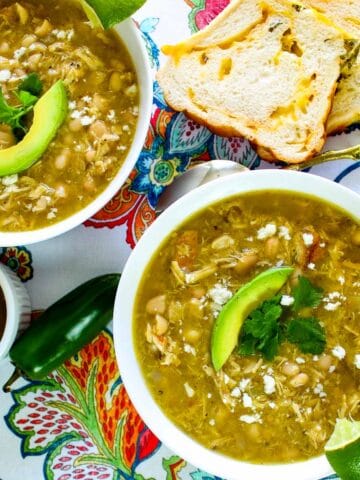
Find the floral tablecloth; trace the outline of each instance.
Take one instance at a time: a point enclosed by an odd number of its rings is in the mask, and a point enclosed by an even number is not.
[[[149,431],[129,401],[116,364],[111,330],[103,333],[44,382],[19,381],[11,395],[0,393],[0,480],[37,480],[119,479],[214,480],[212,476],[187,463],[169,450]],[[175,176],[186,170],[191,161],[206,161],[212,158],[228,158],[252,168],[271,168],[260,160],[247,141],[237,138],[226,139],[213,135],[206,129],[170,110],[165,104],[159,86],[154,81],[154,101],[151,123],[144,148],[135,168],[121,191],[98,214],[76,229],[58,238],[35,245],[0,248],[0,261],[16,272],[30,292],[34,312],[45,308],[65,293],[86,280],[99,274],[122,270],[127,258],[140,236],[155,218],[154,208],[160,194]],[[202,28],[228,4],[229,0],[149,0],[135,17],[149,54],[154,74],[163,60],[159,47],[165,43],[173,43]],[[343,160],[314,168],[312,172],[329,178],[360,192],[360,163]],[[329,139],[328,148],[342,148],[359,143],[360,135],[358,128]],[[9,361],[0,362],[0,384],[4,383],[12,371]]]

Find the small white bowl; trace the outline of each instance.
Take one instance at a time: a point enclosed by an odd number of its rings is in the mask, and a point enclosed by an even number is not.
[[[132,19],[127,19],[115,27],[128,51],[133,62],[137,75],[140,92],[139,113],[136,130],[132,144],[125,161],[114,178],[100,195],[84,208],[67,218],[53,225],[35,230],[19,232],[0,232],[0,246],[19,245],[29,244],[49,239],[57,236],[79,225],[99,211],[120,189],[129,175],[135,164],[142,150],[146,137],[150,122],[153,97],[153,88],[152,75],[149,61],[149,57],[142,39],[137,27]]]
[[[2,335],[0,338],[0,360],[4,359],[7,355],[11,347],[18,335],[24,331],[30,323],[31,313],[31,305],[29,296],[25,287],[15,273],[7,267],[1,264],[0,265],[0,288],[2,291],[4,296],[6,308],[6,315],[5,328]]]
[[[282,190],[307,194],[337,205],[356,219],[360,220],[360,195],[340,185],[320,177],[305,173],[288,171],[259,170],[251,172],[238,173],[215,180],[192,191],[170,206],[147,230],[133,251],[123,271],[116,296],[114,314],[114,341],[117,359],[125,386],[136,409],[147,425],[168,447],[194,465],[213,474],[232,480],[319,480],[333,473],[331,468],[324,455],[305,461],[288,464],[266,465],[257,465],[233,459],[207,449],[191,438],[173,424],[160,409],[148,389],[135,354],[133,332],[133,315],[136,293],[144,271],[152,256],[164,239],[191,215],[210,204],[233,195],[254,191]]]

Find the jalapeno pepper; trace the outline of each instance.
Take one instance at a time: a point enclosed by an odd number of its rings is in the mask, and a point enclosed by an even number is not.
[[[4,391],[9,391],[12,383],[20,376],[33,380],[42,380],[50,373],[96,337],[112,318],[114,302],[118,283],[120,278],[120,274],[107,274],[92,279],[74,289],[44,311],[41,315],[25,332],[15,343],[10,350],[10,358],[16,369],[13,375],[3,387]]]

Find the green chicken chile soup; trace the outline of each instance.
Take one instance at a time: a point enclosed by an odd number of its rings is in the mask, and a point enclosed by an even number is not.
[[[284,463],[304,460],[321,454],[338,418],[360,419],[360,326],[360,224],[336,207],[308,196],[280,191],[240,194],[210,206],[190,217],[165,240],[151,259],[137,291],[133,331],[136,354],[149,389],[161,409],[178,427],[207,448],[234,458],[255,463]]]
[[[46,122],[46,128],[51,120],[47,115],[35,115],[36,104],[32,113],[28,107],[48,93],[52,87],[61,81],[66,91],[66,105],[61,105],[66,115],[56,127],[56,134],[39,159],[34,163],[22,158],[23,163],[30,166],[23,171],[10,174],[5,173],[0,178],[0,230],[5,232],[34,230],[57,223],[85,207],[102,192],[116,175],[124,162],[135,133],[139,108],[139,92],[135,69],[128,53],[116,32],[112,30],[105,31],[91,26],[79,3],[71,0],[2,0],[0,7],[0,82],[2,97],[0,104],[0,156],[6,156],[5,150],[19,145],[22,136],[36,123],[38,132],[47,131],[37,122]],[[42,138],[31,138],[33,145],[27,145],[26,156],[45,148]],[[20,120],[16,115],[21,110],[26,113]],[[55,111],[52,104],[50,110]]]

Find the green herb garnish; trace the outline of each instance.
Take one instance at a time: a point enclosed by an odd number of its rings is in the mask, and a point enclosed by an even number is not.
[[[280,340],[280,324],[279,320],[283,312],[282,308],[280,304],[281,295],[276,295],[271,299],[263,302],[261,306],[250,314],[243,325],[242,334],[238,351],[243,355],[248,355],[260,352],[267,360],[271,360],[276,356]]]
[[[308,307],[314,308],[319,305],[324,291],[312,284],[306,277],[300,276],[297,286],[293,288],[291,294],[294,298],[294,304],[289,308],[280,305],[282,295],[278,294],[263,303],[246,318],[239,338],[238,351],[239,355],[252,355],[258,353],[263,355],[265,359],[272,360],[277,354],[279,346],[285,340],[298,346],[302,353],[320,354],[324,351],[326,343],[325,330],[320,324],[318,319],[314,317],[306,318],[299,316],[290,318],[290,309],[297,313],[302,309]]]
[[[287,326],[286,337],[289,342],[297,345],[302,353],[320,354],[324,351],[326,342],[325,330],[320,324],[318,319],[313,317],[305,318],[300,317],[291,319]]]
[[[295,311],[301,310],[302,308],[311,307],[313,308],[319,305],[323,294],[323,290],[313,285],[307,278],[303,276],[299,276],[297,286],[294,287],[291,294],[294,298],[294,303],[291,308]]]
[[[1,86],[0,89],[0,122],[10,126],[12,129],[16,137],[20,140],[28,130],[26,126],[23,122],[26,115],[31,112],[34,106],[38,100],[42,89],[42,84],[37,74],[33,73],[28,75],[20,85],[14,94],[21,104],[16,106],[9,105],[3,94]]]

